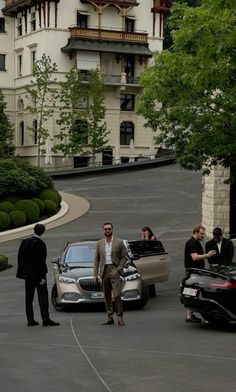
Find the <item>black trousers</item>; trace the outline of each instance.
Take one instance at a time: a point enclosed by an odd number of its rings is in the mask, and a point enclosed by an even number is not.
[[[36,288],[37,289],[38,301],[40,309],[41,316],[43,321],[45,321],[49,320],[49,308],[48,293],[47,284],[42,285],[38,284],[33,281],[29,279],[25,279],[25,300],[26,314],[28,322],[34,321],[33,301],[35,293]]]

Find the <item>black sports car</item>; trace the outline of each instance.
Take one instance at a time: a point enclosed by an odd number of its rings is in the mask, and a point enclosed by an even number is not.
[[[229,266],[220,266],[209,269],[199,269],[191,268],[186,271],[186,276],[180,285],[180,299],[184,306],[191,309],[195,312],[200,313],[203,318],[210,323],[217,325],[226,324],[232,321],[236,321],[236,263]]]

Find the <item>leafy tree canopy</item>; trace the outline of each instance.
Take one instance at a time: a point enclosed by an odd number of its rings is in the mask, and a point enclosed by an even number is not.
[[[176,3],[173,7],[173,13],[177,12],[181,6],[182,17],[178,21],[178,27],[173,33],[173,44],[170,50],[165,50],[161,53],[156,55],[152,66],[146,69],[141,78],[143,90],[139,98],[139,111],[146,119],[146,125],[155,130],[160,129],[160,135],[155,138],[158,143],[175,150],[177,159],[183,167],[192,170],[197,170],[210,167],[218,162],[227,167],[236,167],[236,48],[236,11],[234,3],[230,0],[202,0],[202,5],[193,8]]]
[[[0,90],[0,158],[6,158],[12,156],[14,153],[15,148],[13,143],[14,135],[14,131],[5,112],[6,106],[2,92]]]

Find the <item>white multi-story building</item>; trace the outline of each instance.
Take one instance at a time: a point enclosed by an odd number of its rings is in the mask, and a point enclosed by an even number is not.
[[[113,161],[126,161],[141,156],[155,155],[157,148],[154,144],[152,130],[144,128],[144,119],[135,110],[137,95],[140,91],[139,78],[140,74],[151,60],[154,51],[162,51],[164,17],[170,6],[171,0],[8,0],[0,0],[0,87],[7,101],[7,112],[15,128],[15,136],[16,154],[29,159],[32,163],[36,163],[37,147],[37,141],[32,132],[32,128],[34,120],[31,113],[27,109],[25,87],[32,79],[32,72],[34,61],[40,59],[44,53],[48,56],[57,64],[58,70],[56,75],[57,81],[62,81],[69,70],[75,66],[83,72],[99,67],[104,76],[105,88],[106,121],[111,132],[109,136],[109,148],[98,158],[105,163]],[[54,113],[47,125],[50,133],[50,139],[47,145],[47,160],[42,160],[42,166],[50,163],[50,167],[59,167],[63,165],[62,156],[53,154],[51,150],[55,137],[59,129],[56,121],[58,114],[58,108]],[[76,156],[71,159],[70,165],[86,164],[90,158]]]

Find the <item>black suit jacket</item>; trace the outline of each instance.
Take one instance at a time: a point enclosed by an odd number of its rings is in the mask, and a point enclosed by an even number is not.
[[[234,254],[234,247],[232,241],[225,238],[222,239],[221,251],[219,254],[219,252],[217,244],[213,239],[207,242],[206,245],[205,250],[206,248],[206,253],[210,251],[210,250],[214,250],[216,251],[216,255],[209,258],[208,259],[209,264],[229,265],[233,262],[232,261]]]
[[[46,279],[47,269],[46,261],[47,253],[46,245],[42,239],[34,235],[33,236],[22,241],[18,253],[18,265],[16,277],[23,279],[30,279],[36,283],[39,283],[42,279]]]

